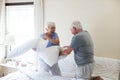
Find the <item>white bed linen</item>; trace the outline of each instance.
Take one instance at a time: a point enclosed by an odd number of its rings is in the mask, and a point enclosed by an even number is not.
[[[4,77],[0,78],[0,80],[32,80],[30,78],[25,75],[20,73],[21,72],[16,72],[12,73]]]
[[[101,57],[99,57],[95,56],[95,64],[94,69],[93,76],[100,76],[105,80],[120,80],[118,78],[120,70],[120,60],[116,59]],[[74,77],[75,75],[75,68],[76,68],[74,59],[74,55],[72,52],[71,54],[66,57],[66,58],[59,61],[59,65],[63,76],[68,77]]]
[[[4,77],[0,78],[0,80],[72,80],[72,78],[68,78],[60,76],[53,76],[47,72],[43,71],[42,72],[38,70],[29,70],[31,69],[27,70],[28,69],[24,70],[26,69],[22,70],[21,70],[10,74]]]
[[[61,63],[60,65],[62,72],[62,76],[63,76],[65,77],[57,76],[53,76],[50,74],[44,71],[41,71],[41,69],[39,73],[39,70],[37,68],[23,69],[14,73],[12,73],[4,77],[0,78],[0,80],[76,80],[73,78],[75,74],[75,69],[68,68],[67,70],[67,67],[70,67],[75,68],[75,65],[71,65],[75,63],[74,62],[72,58],[68,58],[73,56],[71,55],[70,55],[68,56],[62,60],[62,58],[59,63]],[[95,57],[95,64],[94,73],[93,75],[101,76],[104,80],[119,80],[118,77],[120,69],[120,65],[119,67],[120,62],[119,60],[108,58],[99,57]],[[37,73],[36,71],[37,69]],[[71,62],[68,62],[69,61]]]
[[[102,76],[105,80],[119,80],[118,77],[119,77],[120,67],[120,60],[116,59],[101,57],[95,57],[95,63],[93,75],[96,75],[94,76],[98,75]]]

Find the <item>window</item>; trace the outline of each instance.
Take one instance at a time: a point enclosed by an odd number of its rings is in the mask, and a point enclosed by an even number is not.
[[[12,46],[12,50],[13,49],[19,45],[24,43],[26,41],[32,38],[34,38],[34,6],[32,5],[22,5],[18,4],[20,5],[16,5],[10,6],[11,5],[7,6],[6,7],[6,19],[7,17],[6,21],[7,25],[6,23],[7,28],[7,32],[13,34],[15,38],[15,44],[16,45]],[[17,58],[18,59],[22,60],[24,62],[30,62],[34,63],[34,57],[33,59],[34,55],[34,51],[32,49],[30,50],[23,55]]]

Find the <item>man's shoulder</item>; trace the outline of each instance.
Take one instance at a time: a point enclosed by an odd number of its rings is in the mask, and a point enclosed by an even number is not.
[[[89,32],[87,31],[81,31],[83,32],[79,32],[76,36],[77,37],[81,37],[89,35]]]

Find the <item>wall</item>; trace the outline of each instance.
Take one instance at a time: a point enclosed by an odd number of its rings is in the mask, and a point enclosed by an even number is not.
[[[72,35],[70,32],[70,26],[72,21],[75,20],[80,20],[82,23],[85,29],[89,31],[93,39],[94,43],[95,51],[95,55],[97,56],[110,57],[115,58],[119,58],[120,60],[120,34],[120,23],[119,25],[120,19],[120,0],[44,0],[44,13],[45,23],[48,21],[56,21],[57,31],[60,37],[61,45],[61,46],[68,45],[69,45]]]

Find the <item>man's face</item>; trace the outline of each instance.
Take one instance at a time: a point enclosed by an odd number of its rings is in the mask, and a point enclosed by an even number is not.
[[[71,27],[71,32],[74,36],[76,33],[76,28],[74,27],[72,29]]]

